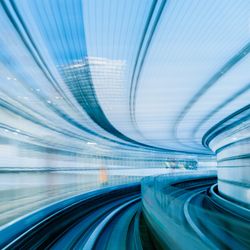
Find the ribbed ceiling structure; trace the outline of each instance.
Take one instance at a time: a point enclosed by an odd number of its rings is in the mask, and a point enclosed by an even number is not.
[[[39,146],[46,145],[54,149],[81,152],[88,149],[90,145],[99,145],[105,151],[114,148],[118,150],[136,150],[173,153],[212,154],[209,148],[202,144],[202,137],[219,122],[238,110],[250,104],[250,1],[242,0],[177,0],[104,0],[1,0],[0,5],[0,101],[1,109],[0,132],[1,138]]]

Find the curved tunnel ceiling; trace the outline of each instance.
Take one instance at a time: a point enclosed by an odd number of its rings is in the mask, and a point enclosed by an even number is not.
[[[149,150],[195,153],[200,154],[212,154],[202,143],[202,138],[211,128],[228,116],[250,103],[250,2],[244,0],[240,1],[223,0],[213,1],[129,0],[123,1],[109,0],[105,1],[57,0],[53,1],[3,0],[0,4],[0,32],[1,106],[6,110],[5,121],[1,122],[2,133],[15,130],[17,134],[39,139],[42,144],[47,136],[59,146],[58,134],[75,139],[71,147],[76,149],[81,147],[81,142],[100,140],[101,144],[110,143]],[[22,125],[16,127],[10,112],[17,114],[22,118]],[[29,131],[24,130],[29,127]]]

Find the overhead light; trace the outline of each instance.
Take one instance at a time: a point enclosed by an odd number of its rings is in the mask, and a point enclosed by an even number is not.
[[[96,145],[98,143],[94,142],[87,142],[88,145]]]

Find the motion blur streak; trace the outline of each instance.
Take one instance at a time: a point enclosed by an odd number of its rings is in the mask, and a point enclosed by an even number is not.
[[[19,249],[36,248],[73,248],[120,249],[134,249],[151,248],[184,249],[188,245],[192,248],[249,248],[247,233],[249,219],[250,191],[250,2],[245,0],[118,0],[0,0],[0,231],[0,248]],[[211,219],[208,223],[201,220],[205,216]]]

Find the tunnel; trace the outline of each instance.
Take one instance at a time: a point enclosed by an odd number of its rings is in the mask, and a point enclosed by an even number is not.
[[[245,0],[15,0],[0,0],[0,249],[68,249],[101,250],[236,249],[250,249],[250,2]]]

